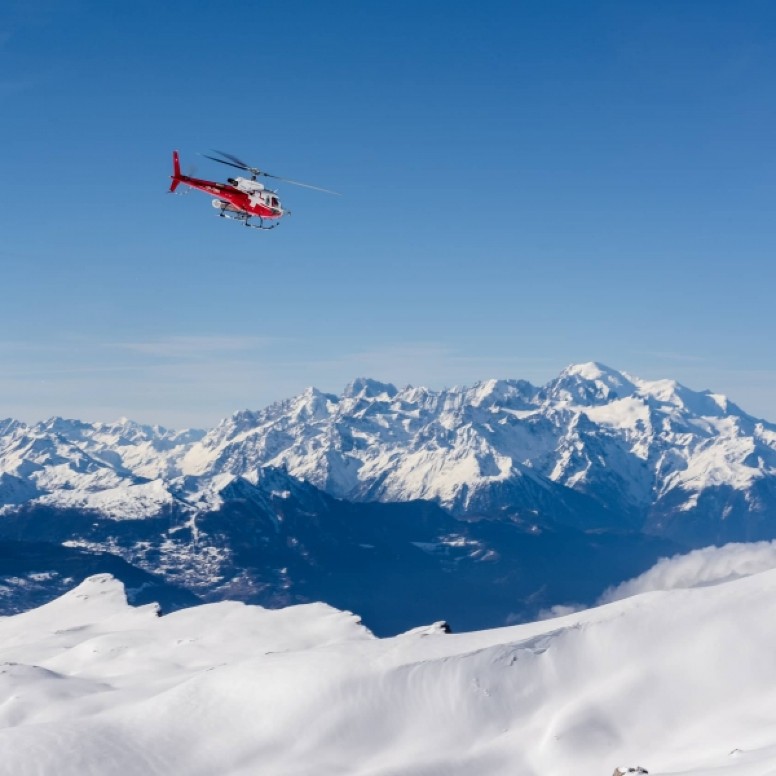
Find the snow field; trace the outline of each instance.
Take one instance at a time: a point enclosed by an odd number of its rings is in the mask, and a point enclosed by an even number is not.
[[[319,603],[274,611],[235,603],[206,605],[159,617],[154,606],[128,607],[120,583],[106,575],[92,577],[63,597],[39,609],[0,620],[0,774],[220,774],[426,776],[439,774],[551,776],[610,774],[617,765],[644,765],[653,776],[763,776],[776,768],[776,570],[736,580],[692,589],[650,592],[556,619],[488,631],[447,635],[439,628],[418,629],[393,638],[375,639],[354,616]]]

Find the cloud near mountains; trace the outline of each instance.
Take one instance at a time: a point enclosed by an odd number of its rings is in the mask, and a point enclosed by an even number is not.
[[[648,571],[605,592],[598,603],[604,604],[648,592],[709,586],[756,574],[776,568],[776,541],[753,543],[733,543],[720,547],[707,547],[685,554],[661,559]]]

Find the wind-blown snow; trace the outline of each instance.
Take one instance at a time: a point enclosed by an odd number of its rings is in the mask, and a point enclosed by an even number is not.
[[[776,568],[776,542],[757,542],[753,543],[733,543],[720,547],[709,547],[693,551],[689,553],[661,559],[648,571],[605,592],[601,599],[602,604],[651,591],[712,585]]]
[[[713,586],[649,593],[554,620],[477,633],[446,635],[442,626],[420,628],[390,639],[375,639],[352,615],[318,604],[272,611],[235,603],[213,604],[158,617],[154,607],[127,607],[120,584],[108,576],[93,577],[63,597],[39,609],[0,620],[0,773],[17,776],[52,772],[61,776],[115,773],[129,776],[230,774],[404,776],[515,776],[609,776],[616,766],[645,766],[653,776],[763,776],[776,770],[776,570]]]

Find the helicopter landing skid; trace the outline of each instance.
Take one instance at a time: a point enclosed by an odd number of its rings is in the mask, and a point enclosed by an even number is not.
[[[279,221],[274,222],[269,226],[264,225],[263,219],[259,218],[259,224],[255,224],[249,223],[249,219],[244,219],[244,226],[251,228],[267,231],[271,230],[279,226]]]
[[[238,213],[233,214],[222,208],[219,213],[219,217],[242,222],[245,227],[267,231],[274,229],[279,225],[279,221],[274,223],[269,226],[264,226],[264,220],[259,216],[255,216],[260,220],[258,224],[249,223],[252,217],[248,214]]]

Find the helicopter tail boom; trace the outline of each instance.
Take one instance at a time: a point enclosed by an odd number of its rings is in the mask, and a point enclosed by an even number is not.
[[[181,173],[180,168],[179,155],[177,151],[173,151],[173,169],[172,182],[169,190],[170,193],[174,192],[181,181]]]

